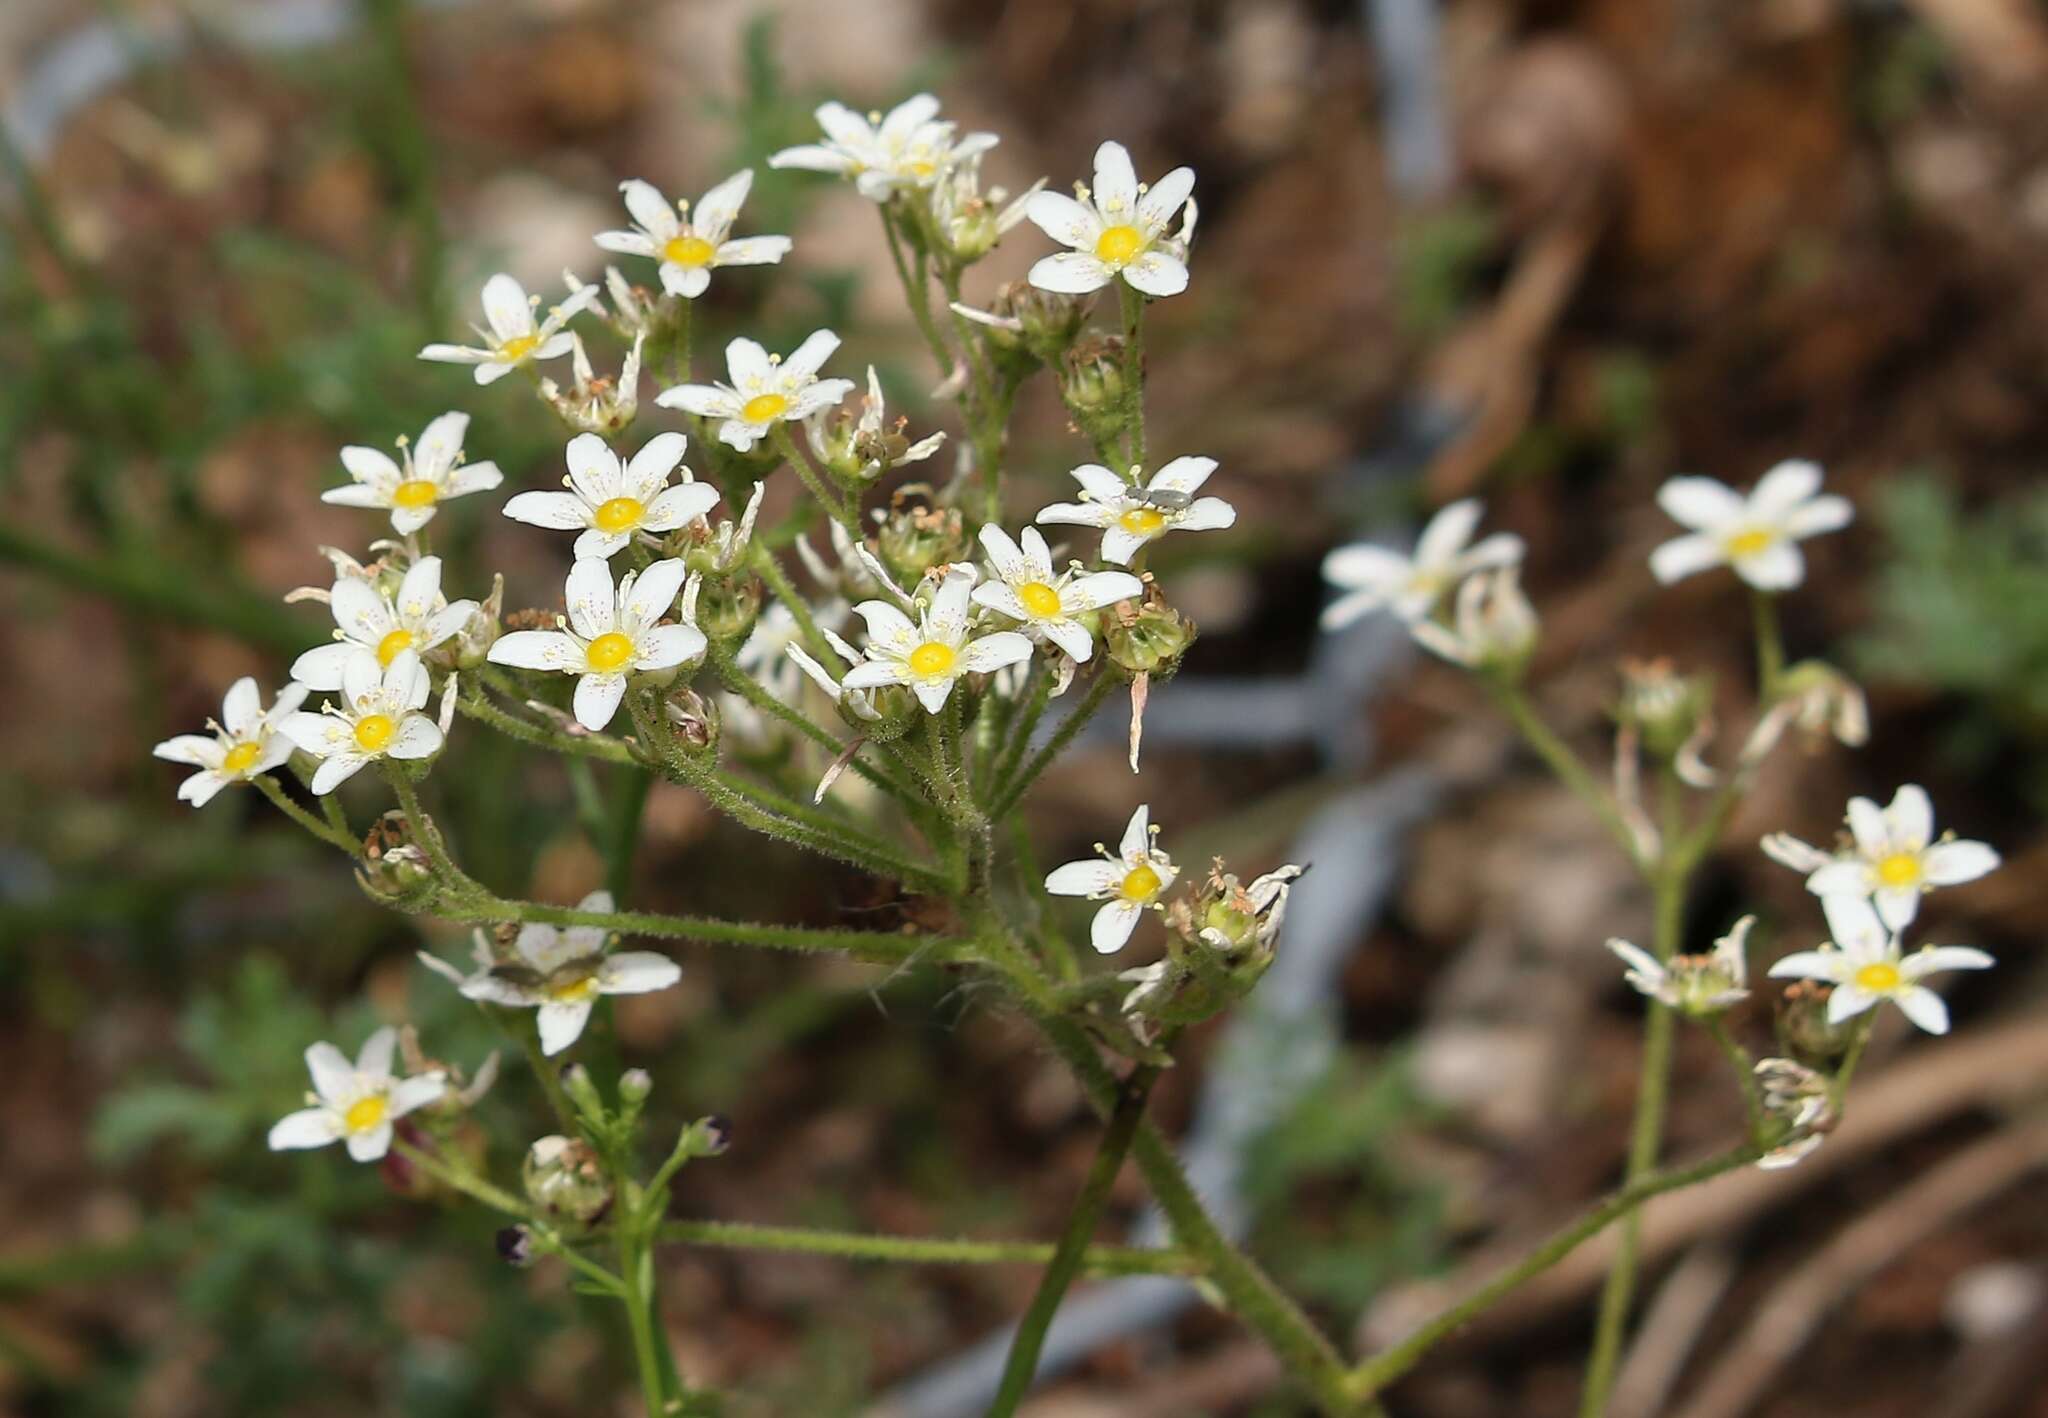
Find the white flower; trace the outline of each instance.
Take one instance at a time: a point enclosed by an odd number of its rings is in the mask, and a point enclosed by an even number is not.
[[[564,328],[572,317],[591,307],[600,296],[596,286],[577,286],[539,322],[535,320],[534,308],[537,303],[512,276],[502,273],[492,276],[483,287],[482,302],[488,327],[473,327],[484,343],[480,348],[443,343],[429,344],[420,351],[419,358],[432,361],[473,365],[476,383],[486,386],[521,365],[552,358],[571,352],[571,337]]]
[[[1139,485],[1143,469],[1133,466],[1128,482],[1101,465],[1085,464],[1070,470],[1083,489],[1080,503],[1057,503],[1042,509],[1034,520],[1043,524],[1072,524],[1104,528],[1101,559],[1117,565],[1127,565],[1135,554],[1151,541],[1172,531],[1196,531],[1228,528],[1235,523],[1235,509],[1221,498],[1193,496],[1218,466],[1214,458],[1182,456],[1160,467],[1148,484]]]
[[[431,421],[414,446],[400,442],[403,467],[378,449],[348,445],[339,454],[354,482],[322,492],[322,500],[332,504],[389,510],[394,530],[407,537],[431,521],[441,500],[496,488],[503,478],[494,462],[464,464],[462,446],[469,420],[467,413],[448,412]]]
[[[813,332],[787,359],[769,355],[758,342],[737,337],[726,346],[730,385],[680,385],[659,393],[656,403],[706,418],[723,420],[718,430],[719,440],[742,452],[750,450],[776,423],[801,420],[842,400],[855,387],[850,379],[817,379],[817,371],[839,345],[839,338],[828,329]]]
[[[974,587],[972,601],[1024,625],[1025,633],[1033,639],[1051,641],[1076,662],[1086,662],[1092,654],[1092,631],[1075,618],[1110,604],[1143,594],[1143,582],[1128,572],[1101,572],[1076,576],[1074,568],[1054,576],[1049,549],[1037,528],[1026,527],[1021,534],[1022,547],[995,523],[984,524],[979,534],[995,577]]]
[[[311,689],[331,692],[342,688],[343,669],[350,658],[365,652],[373,654],[379,667],[388,667],[399,653],[410,650],[421,656],[460,633],[479,609],[475,600],[445,601],[440,588],[442,564],[438,557],[426,557],[412,564],[393,594],[387,595],[375,581],[344,574],[332,586],[327,599],[336,624],[335,642],[304,653],[294,663],[291,675]]]
[[[703,516],[719,498],[715,487],[694,481],[689,469],[683,468],[683,481],[672,488],[666,484],[684,456],[687,440],[680,432],[664,432],[651,439],[628,461],[622,460],[600,435],[580,434],[567,444],[567,492],[531,491],[516,495],[506,503],[503,514],[517,521],[552,529],[581,531],[573,547],[576,559],[607,559],[629,545],[637,532],[660,533],[675,530]]]
[[[1786,461],[1769,470],[1746,497],[1714,479],[1697,476],[1672,478],[1658,490],[1658,503],[1668,515],[1691,530],[1689,534],[1664,543],[1653,551],[1649,564],[1656,579],[1665,584],[1726,564],[1746,583],[1763,591],[1783,591],[1798,586],[1804,577],[1804,559],[1796,543],[1802,539],[1844,527],[1853,519],[1853,506],[1843,497],[1819,494],[1823,471],[1810,461]]]
[[[956,681],[964,674],[991,672],[1028,658],[1033,651],[1029,639],[1015,632],[998,632],[970,640],[969,598],[974,577],[971,568],[959,568],[945,578],[915,624],[899,607],[884,600],[866,600],[853,608],[866,622],[869,634],[864,658],[841,681],[844,690],[868,689],[897,684],[908,685],[928,713],[942,710]]]
[[[1114,954],[1126,944],[1143,911],[1156,906],[1162,894],[1172,885],[1179,872],[1169,856],[1152,844],[1156,830],[1149,825],[1148,806],[1140,804],[1131,818],[1114,857],[1102,844],[1096,844],[1101,857],[1062,864],[1047,876],[1044,887],[1052,894],[1084,897],[1108,902],[1094,916],[1091,928],[1091,943],[1100,954]]]
[[[635,951],[606,953],[608,930],[593,926],[558,927],[530,921],[521,925],[508,960],[499,961],[479,931],[473,953],[477,969],[468,976],[439,958],[421,951],[421,961],[456,984],[466,999],[508,1007],[536,1009],[539,1038],[545,1055],[556,1055],[578,1040],[598,996],[646,993],[671,987],[680,979],[680,967],[664,954]],[[575,909],[586,912],[612,912],[612,895],[602,889],[586,896]]]
[[[268,1133],[270,1150],[317,1148],[344,1139],[351,1159],[370,1163],[382,1159],[391,1145],[394,1121],[440,1098],[447,1087],[444,1074],[437,1071],[400,1079],[391,1073],[398,1033],[388,1025],[369,1035],[353,1065],[332,1043],[318,1042],[306,1049],[305,1059],[313,1084],[306,1108],[283,1117]]]
[[[793,246],[786,235],[728,239],[732,225],[751,188],[754,173],[748,168],[716,185],[705,194],[691,216],[687,201],[673,206],[659,190],[645,181],[630,179],[619,184],[635,227],[631,230],[598,233],[595,243],[608,251],[657,259],[663,290],[692,300],[706,291],[711,268],[779,263]]]
[[[976,131],[954,142],[955,123],[937,119],[939,101],[930,94],[918,94],[886,114],[870,113],[866,118],[837,102],[824,103],[814,113],[826,137],[825,143],[784,149],[768,158],[771,168],[799,168],[850,177],[862,195],[876,202],[886,201],[899,190],[928,188],[952,165],[992,149],[999,141],[995,134]]]
[[[1716,943],[1711,953],[1704,956],[1677,956],[1667,964],[1626,940],[1611,937],[1605,945],[1628,966],[1625,981],[1641,994],[1689,1014],[1702,1015],[1720,1012],[1747,997],[1747,937],[1757,918],[1745,914]]]
[[[675,603],[686,573],[681,559],[663,559],[639,573],[627,572],[615,587],[608,562],[588,557],[576,562],[566,580],[567,618],[556,631],[513,631],[495,641],[488,654],[490,662],[527,669],[578,675],[573,701],[576,721],[593,733],[605,729],[617,712],[630,675],[671,669],[704,654],[707,640],[693,624],[657,623]]]
[[[431,690],[429,674],[416,653],[407,649],[381,668],[374,653],[365,650],[352,654],[342,666],[341,703],[325,705],[322,712],[299,711],[284,717],[279,726],[281,733],[306,752],[322,761],[309,786],[314,795],[325,795],[370,762],[382,758],[417,760],[439,753],[446,739],[442,730],[423,710]]]
[[[851,470],[860,480],[871,480],[892,469],[928,459],[944,444],[947,434],[938,431],[912,444],[902,434],[909,420],[900,415],[892,428],[887,422],[883,391],[875,366],[867,366],[868,391],[861,399],[861,413],[850,429],[841,423],[834,427],[837,405],[819,408],[805,420],[806,441],[821,463],[832,464],[838,455],[835,444],[843,440],[844,450],[852,458]]]
[[[1188,274],[1183,258],[1185,248],[1168,237],[1166,227],[1187,206],[1196,176],[1191,168],[1178,166],[1148,188],[1138,183],[1128,151],[1112,140],[1101,144],[1094,157],[1094,192],[1077,184],[1075,197],[1041,190],[1030,199],[1026,215],[1052,238],[1074,249],[1041,259],[1029,270],[1028,279],[1033,286],[1060,293],[1083,294],[1100,289],[1120,275],[1133,288],[1152,297],[1172,296],[1187,288]]]
[[[1889,807],[1882,808],[1866,797],[1852,798],[1846,811],[1854,847],[1841,857],[1829,858],[1808,847],[1820,859],[1805,882],[1810,891],[1824,898],[1837,895],[1872,898],[1879,917],[1890,930],[1901,931],[1915,919],[1920,896],[1936,887],[1959,884],[1980,878],[2001,864],[1999,854],[1984,842],[1934,837],[1933,807],[1923,788],[1910,784],[1899,787]]]
[[[1898,935],[1887,928],[1869,901],[1859,896],[1824,896],[1821,904],[1828,921],[1833,942],[1815,950],[1794,953],[1776,962],[1768,972],[1772,977],[1817,979],[1833,984],[1827,1016],[1830,1023],[1839,1023],[1889,999],[1914,1023],[1928,1033],[1943,1034],[1949,1027],[1948,1011],[1941,997],[1918,982],[1939,970],[1988,968],[1996,962],[1987,953],[1967,946],[1928,946],[1904,956]]]
[[[1455,594],[1453,616],[1449,626],[1431,617],[1412,623],[1410,630],[1417,642],[1443,658],[1471,669],[1521,665],[1535,646],[1539,627],[1535,611],[1519,584],[1519,566],[1512,563],[1469,575]]]
[[[1321,624],[1325,630],[1338,630],[1374,610],[1387,609],[1412,627],[1430,617],[1450,587],[1474,572],[1519,563],[1524,551],[1522,539],[1510,533],[1497,533],[1474,544],[1470,541],[1484,510],[1478,499],[1463,499],[1443,507],[1426,526],[1409,556],[1364,541],[1338,548],[1327,555],[1322,566],[1324,578],[1343,593],[1323,610]]]
[[[181,734],[155,745],[155,757],[199,768],[179,785],[177,797],[199,808],[232,783],[246,782],[287,762],[293,749],[292,741],[277,730],[285,717],[295,711],[305,698],[309,687],[299,683],[287,683],[268,712],[264,710],[255,679],[246,676],[232,683],[224,698],[220,721],[209,721],[210,735]]]

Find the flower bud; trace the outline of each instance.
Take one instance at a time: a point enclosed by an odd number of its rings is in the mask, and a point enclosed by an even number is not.
[[[1021,279],[1010,283],[998,290],[992,306],[994,313],[1016,319],[1022,326],[1021,341],[1033,352],[1051,364],[1071,346],[1085,325],[1094,303],[1094,296],[1076,296],[1042,290]]]
[[[1167,603],[1154,584],[1145,599],[1135,607],[1128,601],[1110,607],[1102,630],[1109,660],[1128,672],[1162,680],[1173,673],[1198,634],[1195,625]]]
[[[1057,370],[1062,396],[1084,431],[1099,442],[1106,442],[1122,430],[1125,389],[1123,340],[1117,336],[1099,335],[1081,341],[1068,349]]]
[[[1656,759],[1669,760],[1680,752],[1703,723],[1711,707],[1711,684],[1706,678],[1681,676],[1671,661],[1663,658],[1647,661],[1624,661],[1621,667],[1623,683],[1621,696],[1613,711],[1616,721],[1638,732],[1644,748]]]
[[[411,825],[403,812],[392,809],[374,822],[365,837],[356,877],[363,890],[375,899],[398,905],[420,900],[432,891],[434,884],[433,866],[425,851],[413,839]]]
[[[647,1070],[633,1067],[622,1074],[619,1083],[619,1091],[622,1101],[630,1105],[637,1106],[645,1102],[651,1094],[653,1081]]]
[[[1811,980],[1798,980],[1787,986],[1779,997],[1776,1015],[1777,1033],[1786,1052],[1799,1058],[1822,1062],[1840,1057],[1850,1047],[1857,1024],[1854,1019],[1832,1024],[1828,1018],[1828,1001],[1833,989],[1825,983]]]
[[[882,563],[903,583],[915,583],[934,567],[954,563],[968,556],[970,546],[960,511],[955,508],[937,506],[926,500],[928,489],[911,485],[897,491],[876,538]]]
[[[675,729],[680,742],[691,750],[706,751],[714,749],[719,741],[722,724],[721,712],[715,700],[701,694],[687,685],[678,685],[670,690],[663,700],[663,711],[667,720]]]
[[[587,1121],[595,1125],[603,1123],[607,1117],[607,1111],[589,1070],[580,1063],[572,1063],[561,1070],[560,1079],[565,1093],[579,1114]]]
[[[506,1263],[517,1268],[524,1268],[533,1262],[532,1235],[526,1226],[514,1225],[499,1229],[495,1234],[494,1243],[498,1256]]]
[[[591,1224],[610,1207],[613,1190],[596,1150],[582,1139],[550,1134],[531,1144],[522,1166],[522,1180],[527,1200],[550,1217],[579,1226]]]
[[[710,579],[703,583],[695,608],[694,622],[708,639],[728,653],[734,653],[752,632],[760,612],[762,601],[762,587],[758,578],[750,576]]]

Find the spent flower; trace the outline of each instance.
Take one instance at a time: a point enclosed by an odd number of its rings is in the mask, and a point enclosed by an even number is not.
[[[1605,945],[1626,964],[1626,983],[1645,996],[1691,1016],[1702,1017],[1721,1013],[1747,997],[1747,938],[1757,918],[1745,914],[1717,941],[1709,955],[1676,956],[1666,963],[1626,940],[1611,937]]]

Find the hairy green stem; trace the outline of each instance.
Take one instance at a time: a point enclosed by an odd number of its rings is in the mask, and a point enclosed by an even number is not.
[[[1036,780],[1097,712],[1112,690],[1123,681],[1106,666],[1097,670],[1095,679],[1081,701],[1060,725],[1048,741],[1024,768],[998,787],[988,812],[990,818],[999,819],[1008,815]]]
[[[1124,336],[1123,364],[1124,384],[1122,395],[1128,467],[1142,467],[1147,458],[1143,395],[1144,365],[1143,340],[1143,320],[1146,297],[1120,277],[1117,283]]]
[[[1031,1387],[1044,1341],[1064,1294],[1080,1271],[1082,1261],[1116,1178],[1133,1144],[1148,1096],[1162,1069],[1140,1064],[1120,1088],[1107,1127],[1053,1255],[1012,1342],[988,1418],[1010,1418]]]
[[[1459,1302],[1441,1312],[1402,1341],[1359,1365],[1350,1376],[1351,1391],[1359,1398],[1371,1398],[1416,1366],[1429,1350],[1526,1283],[1550,1269],[1572,1251],[1618,1219],[1636,1216],[1643,1204],[1658,1195],[1697,1184],[1755,1161],[1762,1152],[1753,1142],[1693,1165],[1652,1173],[1627,1184]]]
[[[910,1264],[962,1265],[991,1264],[1045,1265],[1054,1258],[1053,1243],[1025,1241],[982,1241],[960,1238],[903,1237],[803,1227],[770,1226],[720,1221],[668,1221],[655,1233],[658,1240],[714,1248],[802,1253],[852,1260]],[[1199,1273],[1199,1263],[1185,1252],[1168,1248],[1092,1246],[1085,1248],[1080,1267],[1086,1272],[1099,1275]]]
[[[292,800],[277,781],[269,775],[261,775],[251,780],[269,801],[315,838],[327,843],[352,856],[360,856],[361,844],[350,835],[336,830],[330,823],[315,815]]]
[[[965,939],[837,928],[804,928],[671,915],[644,911],[600,911],[494,898],[456,904],[450,918],[480,923],[537,921],[563,926],[591,926],[626,934],[710,944],[751,946],[805,953],[838,953],[869,963],[897,965],[924,955],[937,961],[970,957],[972,942]]]
[[[779,421],[773,425],[771,437],[776,447],[790,467],[795,470],[807,489],[829,515],[858,540],[862,534],[857,502],[850,502],[829,487],[804,450],[799,449],[786,421]]]
[[[1497,703],[1529,745],[1566,787],[1592,809],[1632,863],[1643,869],[1646,865],[1641,847],[1609,793],[1596,782],[1580,758],[1551,729],[1520,686],[1496,676],[1482,677]]]

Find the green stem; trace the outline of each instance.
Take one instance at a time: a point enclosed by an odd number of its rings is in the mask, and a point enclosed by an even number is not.
[[[277,781],[268,775],[262,775],[251,780],[271,803],[314,837],[335,847],[353,857],[360,855],[360,844],[350,835],[337,831],[326,821],[310,812],[292,800]]]
[[[1581,1418],[1599,1418],[1606,1410],[1633,1301],[1640,1256],[1640,1219],[1633,1212],[1625,1219],[1617,1252],[1603,1287],[1592,1350],[1588,1361],[1580,1410]],[[1635,1113],[1624,1183],[1631,1187],[1653,1172],[1660,1147],[1668,1095],[1675,1017],[1673,1009],[1654,999],[1649,1002]],[[1685,878],[1664,867],[1653,874],[1654,919],[1653,954],[1667,962],[1677,953],[1681,931]]]
[[[624,934],[711,944],[741,945],[808,953],[838,953],[870,963],[897,965],[927,953],[934,959],[953,960],[969,955],[971,942],[956,938],[830,928],[804,928],[637,911],[598,911],[493,897],[457,903],[448,918],[477,923],[537,921],[562,926],[592,926]]]
[[[1253,1260],[1223,1236],[1201,1202],[1169,1143],[1149,1124],[1140,1125],[1131,1149],[1180,1246],[1200,1262],[1204,1274],[1244,1322],[1260,1334],[1284,1365],[1311,1390],[1326,1415],[1355,1415],[1361,1406],[1349,1391],[1347,1369],[1334,1347]],[[1071,1021],[1039,1013],[1036,1022],[1106,1115],[1114,1106],[1119,1086],[1085,1034]]]
[[[1121,679],[1104,666],[1097,670],[1095,679],[1083,699],[1060,725],[1049,740],[1014,778],[1000,786],[987,814],[992,819],[999,819],[1007,815],[1041,774],[1067,746],[1099,709],[1114,687],[1122,683]]]
[[[1007,738],[988,778],[985,796],[995,795],[1013,776],[1050,701],[1055,675],[1039,658],[1033,657],[1024,707],[1009,726]]]
[[[719,1221],[668,1221],[656,1232],[659,1240],[716,1248],[800,1253],[854,1260],[909,1264],[1000,1264],[1045,1265],[1055,1257],[1053,1243],[1022,1241],[983,1241],[951,1238],[901,1237],[802,1227],[771,1226]],[[1198,1274],[1198,1260],[1177,1249],[1091,1246],[1084,1250],[1080,1268],[1092,1274]]]
[[[862,532],[857,504],[851,504],[829,487],[791,435],[786,421],[779,421],[773,426],[772,439],[788,464],[795,470],[807,489],[831,517],[838,522],[858,541]]]
[[[1868,1044],[1873,1030],[1875,1011],[1865,1011],[1831,1083],[1832,1100],[1836,1114],[1840,1116],[1848,1087]]]
[[[645,768],[629,746],[619,740],[603,735],[575,736],[555,731],[508,713],[489,701],[482,689],[466,686],[458,694],[456,705],[461,713],[514,739],[553,752]]]
[[[1497,703],[1526,741],[1561,782],[1593,810],[1633,864],[1645,866],[1641,848],[1609,794],[1594,779],[1580,758],[1561,740],[1538,713],[1521,687],[1497,677],[1485,677],[1485,682]]]
[[[1359,1365],[1351,1374],[1351,1391],[1360,1398],[1371,1398],[1414,1367],[1428,1351],[1524,1284],[1547,1271],[1577,1247],[1620,1218],[1633,1217],[1644,1203],[1656,1196],[1705,1181],[1755,1161],[1761,1150],[1752,1143],[1702,1162],[1644,1176],[1624,1186],[1461,1301],[1432,1318],[1403,1341]]]
[[[897,274],[910,304],[914,318],[932,353],[942,378],[950,374],[953,358],[936,325],[930,306],[928,283],[921,273],[915,278],[903,253],[900,234],[890,210],[885,206],[881,213],[888,249]]]
[[[672,1412],[660,1348],[663,1342],[655,1329],[652,1264],[644,1233],[637,1227],[621,1229],[617,1238],[619,1273],[622,1281],[620,1298],[625,1307],[637,1370],[649,1418],[658,1418]]]
[[[1761,1089],[1754,1072],[1754,1061],[1748,1050],[1734,1039],[1721,1015],[1707,1015],[1700,1021],[1721,1049],[1735,1072],[1744,1103],[1749,1135],[1754,1141],[1762,1138],[1767,1119],[1763,1104]]]
[[[1766,707],[1776,698],[1785,658],[1776,597],[1770,592],[1752,589],[1750,593],[1756,642],[1759,699]]]
[[[990,1418],[1010,1418],[1032,1385],[1043,1343],[1063,1296],[1077,1274],[1112,1187],[1135,1138],[1148,1096],[1161,1070],[1155,1065],[1140,1065],[1120,1088],[1109,1123],[1051,1260],[1013,1340],[997,1392],[989,1411]]]
[[[1120,277],[1117,281],[1124,334],[1124,388],[1122,393],[1129,466],[1144,466],[1147,456],[1143,398],[1144,359],[1143,350],[1143,321],[1145,296]]]

